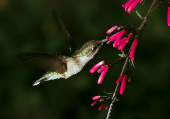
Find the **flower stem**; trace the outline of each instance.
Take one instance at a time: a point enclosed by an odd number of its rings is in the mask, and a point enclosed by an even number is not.
[[[109,107],[109,108],[106,119],[109,119],[111,112],[112,107],[114,102],[115,102],[116,98],[116,93],[118,89],[120,83],[117,83],[115,90],[112,97],[112,101]],[[129,57],[126,57],[126,59],[123,67],[121,72],[120,77],[124,72],[126,67]]]

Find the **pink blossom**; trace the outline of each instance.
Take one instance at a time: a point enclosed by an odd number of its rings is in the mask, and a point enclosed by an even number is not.
[[[103,109],[105,105],[106,104],[102,104],[98,109],[99,110]]]
[[[127,75],[124,75],[121,85],[120,90],[120,94],[123,94],[125,90],[126,81],[127,77]]]
[[[108,104],[105,108],[106,111],[108,108]]]
[[[129,76],[128,82],[131,82],[131,78]]]
[[[130,57],[133,62],[134,60],[134,58],[136,46],[138,43],[138,39],[136,39],[138,38],[134,39],[131,49],[129,57]]]
[[[102,96],[95,96],[91,98],[94,100],[96,100],[100,98]]]
[[[117,79],[116,83],[120,83],[120,82],[124,76],[123,74]]]
[[[100,73],[104,70],[106,70],[104,69],[108,67],[107,66],[103,66],[99,69],[98,70],[97,72]]]
[[[133,34],[131,33],[130,32],[127,38],[126,37],[122,39],[123,41],[120,40],[119,45],[121,46],[118,46],[118,49],[121,50],[122,53],[124,48],[128,42],[130,38]]]
[[[94,101],[91,105],[92,106],[94,106],[97,102],[98,101]]]
[[[168,26],[170,26],[170,7],[168,7],[167,20]]]
[[[115,39],[118,35],[120,32],[119,32],[115,34],[109,37],[110,36],[106,36],[106,39],[110,40],[106,43],[109,44],[114,40],[115,40]]]
[[[109,68],[107,65],[104,64],[105,63],[105,61],[102,61],[98,63],[90,69],[90,71],[89,71],[90,73],[94,73],[97,70],[98,73],[101,73],[101,75],[99,77],[97,84],[101,84],[103,82],[103,80]],[[100,68],[99,67],[100,67]],[[99,69],[98,68],[99,68]],[[98,70],[97,69],[98,69]]]
[[[125,4],[121,6],[126,9],[124,10],[129,13],[131,13],[131,12],[135,7],[138,3],[142,3],[144,1],[142,0],[130,0]]]
[[[124,30],[120,31],[121,32],[117,35],[116,39],[113,44],[113,47],[117,47],[117,45],[119,42],[121,38],[126,32],[127,31]]]
[[[91,68],[89,72],[92,73],[94,73],[99,67],[105,63],[106,62],[102,61],[96,64],[96,65]]]
[[[118,45],[121,45],[123,42],[124,44],[124,42],[127,38],[128,37],[124,37],[119,41]]]
[[[113,27],[109,29],[106,33],[109,34],[114,31],[117,27],[118,26],[113,26]]]
[[[106,67],[105,69],[101,74],[98,80],[97,84],[101,84],[102,83],[105,76],[109,68],[110,67]]]

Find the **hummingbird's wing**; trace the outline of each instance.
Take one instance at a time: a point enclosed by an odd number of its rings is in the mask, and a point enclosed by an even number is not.
[[[65,60],[66,56],[57,55],[56,53],[41,53],[29,52],[27,53],[23,53],[19,54],[16,56],[17,58],[20,62],[22,64],[33,67],[44,70],[54,72],[62,73],[66,71],[67,69],[67,65]]]
[[[71,46],[70,49],[70,53],[73,54],[77,49],[77,47],[75,43],[68,32],[61,20],[55,12],[53,10],[53,14],[58,26],[59,28],[60,26],[60,30],[61,28],[63,32],[67,39],[68,40],[69,40]]]

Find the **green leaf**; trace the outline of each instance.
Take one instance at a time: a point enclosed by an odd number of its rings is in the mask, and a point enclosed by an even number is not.
[[[143,18],[137,10],[136,13],[140,19],[144,19]]]
[[[122,54],[117,54],[121,57],[126,57],[125,53],[123,51]]]
[[[130,59],[129,60],[129,61],[134,68],[135,68],[134,62]]]

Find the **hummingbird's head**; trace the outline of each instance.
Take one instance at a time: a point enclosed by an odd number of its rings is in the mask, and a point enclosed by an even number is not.
[[[93,40],[89,41],[83,45],[83,47],[79,50],[76,51],[74,55],[74,56],[81,57],[85,56],[90,58],[90,59],[94,57],[94,56],[98,51],[103,44],[103,43],[107,41],[107,39],[102,39],[104,40],[96,41],[98,40]]]

